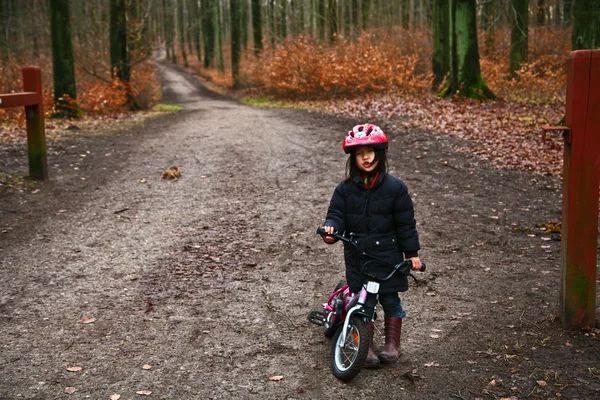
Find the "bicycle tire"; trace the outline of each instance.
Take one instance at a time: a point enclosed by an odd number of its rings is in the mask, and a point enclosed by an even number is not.
[[[337,344],[340,342],[343,329],[340,327],[335,335],[332,346],[331,361],[332,372],[335,377],[345,382],[351,381],[360,371],[364,365],[367,356],[369,344],[369,333],[367,325],[365,321],[359,317],[353,315],[349,323],[346,336],[346,341],[344,347],[341,347]]]

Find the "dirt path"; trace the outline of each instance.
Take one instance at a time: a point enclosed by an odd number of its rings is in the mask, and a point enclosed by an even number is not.
[[[393,139],[390,155],[393,172],[404,179],[414,197],[423,249],[422,256],[431,270],[402,299],[409,313],[403,333],[403,359],[378,371],[364,371],[349,385],[335,380],[329,370],[330,343],[305,317],[344,275],[340,247],[324,245],[313,231],[323,218],[334,186],[341,178],[345,161],[340,146],[341,136],[355,121],[297,111],[250,108],[210,94],[175,69],[163,65],[165,102],[184,104],[186,111],[154,119],[126,132],[101,135],[81,132],[72,140],[50,143],[51,182],[19,194],[0,187],[0,271],[0,399],[109,399],[113,393],[124,399],[144,398],[137,391],[151,391],[150,399],[252,399],[405,398],[410,399],[527,397],[580,399],[600,397],[599,341],[596,334],[564,333],[555,318],[558,296],[560,242],[529,235],[522,228],[560,218],[560,181],[499,171],[453,151],[451,142],[424,131],[397,132],[390,121],[381,123]],[[0,153],[0,172],[25,170],[23,150],[5,145]],[[160,178],[168,167],[180,165],[184,175],[176,182]],[[284,376],[281,381],[269,381],[270,376]]]

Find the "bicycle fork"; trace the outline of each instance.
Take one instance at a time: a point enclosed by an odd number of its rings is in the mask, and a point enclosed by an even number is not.
[[[377,295],[380,285],[379,283],[372,281],[368,281],[359,294],[359,298],[357,304],[348,311],[342,328],[341,339],[338,343],[339,348],[345,346],[347,332],[351,317],[355,314],[362,315],[368,319],[368,322],[372,322],[374,315],[375,307],[371,307],[367,308],[366,305],[368,294]]]

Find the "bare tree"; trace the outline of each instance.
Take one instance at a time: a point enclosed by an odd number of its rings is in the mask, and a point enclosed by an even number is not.
[[[515,76],[516,71],[520,70],[522,63],[528,62],[528,20],[529,16],[528,12],[529,4],[529,0],[511,0],[511,11],[512,19],[511,40],[510,57],[509,76]]]
[[[51,26],[54,91],[54,101],[58,116],[76,117],[80,113],[75,103],[71,103],[77,98],[76,93],[76,82],[75,78],[73,50],[71,33],[70,10],[70,5],[69,0],[50,0],[50,16]]]

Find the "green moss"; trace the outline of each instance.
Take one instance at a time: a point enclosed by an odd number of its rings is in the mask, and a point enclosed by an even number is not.
[[[183,106],[171,104],[160,103],[155,105],[152,109],[153,111],[162,112],[176,112],[184,110]]]
[[[251,106],[255,107],[278,108],[283,108],[304,109],[308,108],[306,104],[302,102],[291,101],[287,100],[276,100],[272,98],[264,97],[246,97],[239,99],[240,103]]]

